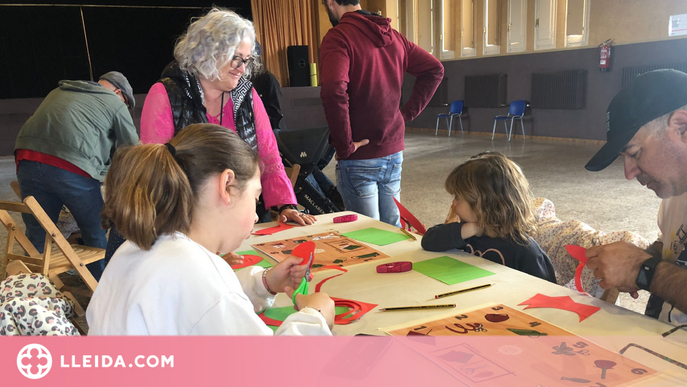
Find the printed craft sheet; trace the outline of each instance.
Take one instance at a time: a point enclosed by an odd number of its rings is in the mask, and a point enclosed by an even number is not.
[[[651,376],[656,371],[621,355],[608,350],[547,322],[503,305],[495,305],[433,321],[402,327],[394,327],[382,329],[389,334],[396,336],[407,336],[412,347],[468,385],[483,386],[577,386],[610,387],[634,384],[640,379]],[[453,336],[448,340],[437,340],[436,336]]]
[[[389,258],[389,256],[362,243],[353,239],[343,236],[335,231],[281,240],[277,241],[253,244],[252,247],[266,254],[276,260],[280,262],[290,255],[293,249],[299,244],[307,241],[311,241],[315,242],[316,246],[314,257],[313,270],[315,271],[324,266],[333,265],[337,265],[343,267],[353,265],[359,263]]]

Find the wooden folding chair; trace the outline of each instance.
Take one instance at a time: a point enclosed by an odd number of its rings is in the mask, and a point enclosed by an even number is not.
[[[291,182],[292,186],[292,187],[296,188],[295,187],[301,167],[299,164],[295,164],[291,167],[289,167],[285,166],[285,171]]]
[[[104,259],[105,249],[79,245],[70,245],[33,196],[29,196],[24,199],[23,203],[0,201],[0,221],[6,228],[8,232],[4,261],[6,267],[14,261],[19,259],[31,272],[40,273],[48,276],[60,290],[64,285],[58,277],[58,275],[74,268],[92,292],[96,289],[97,282],[85,265]],[[46,232],[44,252],[39,253],[10,215],[9,212],[15,212],[33,215]],[[20,245],[25,254],[15,254],[15,241]]]
[[[67,240],[70,244],[79,244],[78,242],[81,237],[81,233],[77,230],[78,231],[73,231],[68,235]],[[22,197],[20,187],[18,181],[15,180],[10,182],[10,186],[20,200],[22,200]],[[61,218],[65,213],[73,220],[73,216],[69,212],[68,208],[65,206],[63,206],[60,216]],[[64,231],[63,235],[67,233]]]

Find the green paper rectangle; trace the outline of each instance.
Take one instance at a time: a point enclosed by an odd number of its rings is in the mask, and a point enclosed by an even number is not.
[[[246,251],[236,252],[236,254],[241,255],[255,255],[263,258],[261,261],[254,265],[252,266],[259,266],[265,268],[273,267],[274,265],[271,260],[270,258],[265,258],[264,255],[254,250],[248,250]],[[240,270],[242,269],[237,269]]]
[[[389,231],[371,227],[364,229],[355,231],[342,234],[342,235],[355,240],[375,244],[381,246],[383,246],[401,241],[410,239],[410,237],[400,231],[400,229],[396,232]]]
[[[456,284],[492,275],[494,275],[494,273],[463,262],[447,256],[435,258],[420,262],[413,263],[413,270],[450,285]]]

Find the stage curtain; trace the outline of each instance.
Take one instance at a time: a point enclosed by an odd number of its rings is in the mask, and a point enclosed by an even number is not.
[[[287,47],[293,45],[309,45],[310,62],[319,62],[319,42],[317,32],[317,25],[318,7],[323,6],[319,0],[251,0],[253,20],[256,30],[258,41],[262,44],[263,63],[269,71],[273,73],[279,81],[282,87],[289,85]]]

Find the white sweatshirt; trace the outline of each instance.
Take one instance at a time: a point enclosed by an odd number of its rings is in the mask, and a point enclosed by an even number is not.
[[[272,335],[272,330],[259,319],[256,313],[272,305],[274,297],[269,294],[262,283],[262,267],[248,267],[235,273],[224,260],[179,232],[159,237],[150,251],[143,251],[130,241],[125,242],[116,252],[107,267],[91,300],[87,310],[87,318],[90,329],[89,335]],[[319,312],[311,308],[304,308],[287,318],[275,334],[280,335],[332,335],[325,320]]]

